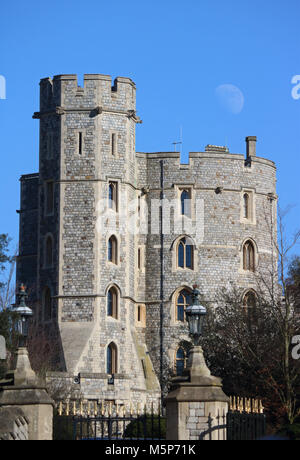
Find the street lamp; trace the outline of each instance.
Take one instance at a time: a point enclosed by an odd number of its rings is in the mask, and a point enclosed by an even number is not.
[[[207,312],[205,307],[200,304],[199,297],[200,293],[196,285],[194,285],[192,295],[192,304],[186,308],[186,317],[189,327],[190,334],[193,339],[193,345],[189,352],[187,369],[189,373],[191,382],[200,381],[198,379],[209,378],[211,374],[207,366],[203,355],[203,351],[200,345],[200,339],[203,333],[203,326]]]
[[[18,302],[17,306],[15,306],[14,310],[19,316],[17,323],[17,330],[20,336],[19,341],[19,347],[25,347],[28,335],[30,320],[33,314],[32,310],[26,305],[26,300],[24,300],[28,297],[25,286],[21,284],[18,295]]]
[[[203,327],[205,319],[207,312],[205,307],[200,304],[199,296],[201,292],[197,289],[197,285],[194,285],[193,288],[192,297],[193,303],[186,308],[186,318],[189,326],[189,330],[190,334],[193,338],[194,346],[199,346],[200,338],[203,331]]]

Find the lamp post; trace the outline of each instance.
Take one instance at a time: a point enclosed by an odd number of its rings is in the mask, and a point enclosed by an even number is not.
[[[192,295],[192,304],[186,308],[186,317],[189,327],[189,333],[193,340],[193,346],[189,352],[188,363],[187,367],[189,371],[191,380],[195,378],[204,376],[209,377],[211,374],[206,364],[204,359],[202,347],[200,345],[200,339],[203,333],[203,327],[207,311],[205,307],[201,305],[199,300],[200,292],[197,288],[197,285],[194,285]]]
[[[19,347],[25,347],[27,342],[30,320],[33,314],[32,310],[26,305],[26,299],[28,296],[25,286],[21,284],[18,294],[18,303],[16,307],[15,305],[14,311],[19,314],[19,318],[17,324],[17,330],[20,336],[19,339]]]
[[[200,338],[202,334],[205,317],[207,313],[206,308],[200,304],[199,296],[201,292],[197,289],[197,285],[194,285],[192,295],[193,304],[186,308],[186,316],[189,327],[189,332],[193,339],[194,346],[199,346]]]
[[[223,416],[225,420],[228,409],[229,398],[225,395],[222,389],[222,382],[220,378],[212,376],[205,362],[203,351],[200,345],[200,339],[203,333],[203,325],[207,312],[205,307],[200,304],[199,297],[200,293],[195,284],[192,294],[192,305],[186,308],[186,317],[189,327],[189,332],[193,341],[193,345],[189,352],[187,368],[184,376],[179,380],[174,379],[172,388],[166,399],[167,424],[166,435],[166,440],[189,440],[204,439],[222,440],[227,438],[224,429],[225,425],[219,427],[219,421]]]

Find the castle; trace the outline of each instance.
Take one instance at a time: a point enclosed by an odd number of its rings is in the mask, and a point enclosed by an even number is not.
[[[84,75],[84,86],[79,88],[76,75],[63,75],[42,79],[40,83],[40,110],[32,116],[40,121],[39,173],[21,176],[20,245],[17,266],[17,284],[25,283],[29,293],[29,304],[33,306],[36,320],[47,328],[56,327],[60,350],[57,372],[50,377],[76,382],[85,398],[91,400],[109,400],[121,404],[131,401],[149,402],[158,400],[169,373],[182,374],[190,341],[184,313],[186,306],[190,304],[192,287],[196,283],[206,302],[213,303],[218,289],[233,283],[241,288],[243,303],[251,303],[255,294],[255,270],[266,270],[274,263],[272,242],[276,237],[276,168],[272,161],[256,156],[256,136],[246,137],[246,155],[230,153],[227,147],[208,145],[203,152],[189,153],[189,164],[181,164],[179,152],[144,153],[135,151],[135,128],[141,121],[136,113],[136,87],[132,79],[117,77],[113,84],[110,76],[98,74]]]

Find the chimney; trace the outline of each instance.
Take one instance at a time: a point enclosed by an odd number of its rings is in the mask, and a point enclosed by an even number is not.
[[[255,136],[250,136],[246,137],[246,149],[247,159],[256,156],[256,145],[257,137]]]

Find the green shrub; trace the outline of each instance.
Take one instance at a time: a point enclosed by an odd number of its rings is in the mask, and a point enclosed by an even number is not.
[[[72,417],[66,416],[60,416],[55,414],[53,418],[53,440],[73,440],[73,422]]]
[[[137,419],[131,422],[126,428],[124,434],[124,438],[135,438],[160,439],[165,439],[166,435],[166,419],[155,415],[144,414]]]
[[[300,440],[300,423],[295,423],[291,425],[286,425],[281,428],[277,434],[277,435],[282,437],[287,438],[290,440]]]

